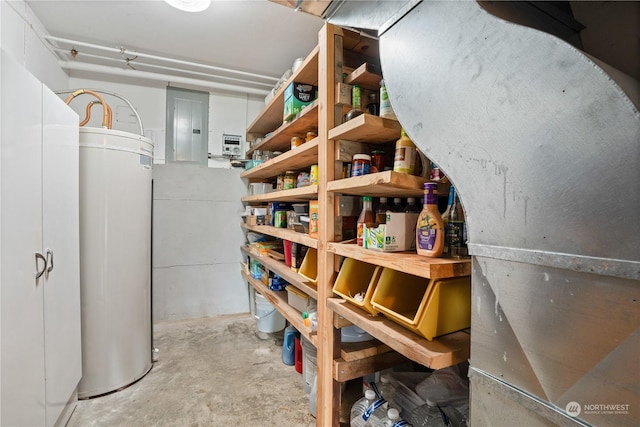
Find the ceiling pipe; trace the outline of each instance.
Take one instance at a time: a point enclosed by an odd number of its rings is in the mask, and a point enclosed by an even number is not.
[[[231,77],[215,75],[202,72],[193,71],[172,67],[158,65],[135,61],[136,62],[131,61],[127,63],[133,71],[137,69],[132,66],[136,65],[169,71],[186,73],[197,76],[205,77],[228,80],[243,83],[247,83],[251,85],[264,86],[270,89],[273,87],[273,84],[242,79]],[[116,62],[122,65],[123,60],[115,58],[98,55],[83,53],[82,57],[93,58],[115,62]],[[56,47],[54,50],[60,52],[67,52],[69,51],[63,48]]]
[[[127,55],[125,54],[178,64],[209,69],[219,71],[242,75],[277,82],[280,78],[236,70],[193,62],[155,55],[147,54],[135,51],[131,51],[124,48],[116,48],[90,43],[74,40],[48,35],[42,36],[49,41],[55,41],[63,43],[71,44],[75,46],[82,46],[124,55]]]
[[[60,66],[64,69],[68,70],[85,71],[125,77],[173,83],[179,83],[209,89],[215,89],[239,93],[266,96],[269,92],[268,90],[253,88],[239,86],[190,78],[176,76],[142,71],[130,69],[124,69],[94,64],[90,64],[66,61],[61,61]]]

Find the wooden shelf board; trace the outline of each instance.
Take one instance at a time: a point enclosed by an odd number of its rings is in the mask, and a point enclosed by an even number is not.
[[[319,138],[315,138],[311,141],[307,142],[300,146],[292,150],[287,151],[281,155],[267,161],[258,166],[243,172],[241,178],[256,179],[272,178],[289,170],[295,171],[309,167],[317,162]]]
[[[468,359],[470,355],[470,334],[466,331],[460,331],[435,338],[430,341],[381,316],[372,316],[344,300],[339,298],[327,298],[327,305],[329,309],[348,319],[353,323],[407,358],[432,369],[440,369],[460,363]]]
[[[311,237],[307,234],[297,232],[291,229],[281,228],[265,225],[252,225],[240,224],[244,229],[286,240],[289,240],[312,248],[317,249],[318,243],[317,239]]]
[[[393,351],[383,353],[361,358],[348,361],[341,358],[333,361],[333,379],[339,382],[343,382],[379,371],[391,368],[410,361],[400,353]]]
[[[313,285],[308,284],[308,282],[305,278],[294,271],[283,262],[274,259],[270,257],[259,256],[259,257],[252,254],[247,246],[243,246],[241,249],[243,253],[252,258],[257,260],[271,271],[277,274],[289,283],[297,288],[317,301],[318,297],[317,288]]]
[[[372,143],[382,143],[397,140],[400,136],[401,124],[396,120],[388,119],[365,113],[350,120],[330,130],[327,137],[332,140],[342,139],[359,142]]]
[[[290,149],[291,145],[291,137],[298,136],[304,139],[306,132],[313,129],[317,129],[318,117],[318,102],[317,100],[303,109],[296,117],[293,121],[284,123],[280,120],[281,125],[260,143],[254,146],[246,152],[249,157],[255,150],[280,151],[285,151]]]
[[[302,314],[296,309],[290,306],[287,302],[287,295],[286,291],[272,291],[259,280],[255,279],[245,272],[241,271],[243,276],[251,286],[252,286],[270,302],[278,312],[279,312],[304,336],[315,346],[317,347],[317,334],[308,327],[305,326],[302,318]]]
[[[372,341],[358,342],[341,342],[341,358],[345,361],[353,361],[393,351],[389,346],[377,340],[370,340]]]
[[[347,178],[331,181],[327,185],[327,191],[337,193],[363,196],[367,195],[374,196],[401,197],[421,197],[423,194],[423,184],[429,181],[424,178],[404,173],[400,173],[392,171],[385,171],[366,175]]]
[[[276,129],[282,124],[282,120],[284,104],[284,91],[289,84],[294,81],[315,85],[318,83],[318,62],[319,46],[316,46],[307,57],[298,70],[290,77],[286,83],[282,85],[274,97],[265,107],[248,128],[247,135],[263,135]]]
[[[374,91],[380,91],[380,82],[382,79],[382,75],[376,72],[375,68],[372,64],[364,63],[352,72],[345,77],[344,83],[351,85],[358,85],[362,88]]]
[[[327,245],[327,251],[343,256],[378,265],[421,277],[432,279],[467,276],[471,275],[471,259],[466,259],[458,260],[446,258],[431,258],[419,255],[414,252],[404,252],[388,253],[375,251],[361,247],[353,243],[345,243],[329,242]]]
[[[277,191],[258,195],[244,196],[240,200],[244,202],[255,203],[262,203],[272,201],[295,202],[302,202],[317,199],[318,195],[318,185],[312,185],[294,189]]]

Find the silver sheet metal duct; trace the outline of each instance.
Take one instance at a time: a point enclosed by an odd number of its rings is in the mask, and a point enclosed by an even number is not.
[[[392,9],[376,9],[377,2],[339,2],[324,13],[329,22],[347,26],[381,29],[380,54],[385,83],[398,118],[420,149],[447,173],[460,195],[467,214],[469,251],[473,256],[471,350],[471,426],[558,425],[640,426],[640,113],[618,85],[586,55],[554,36],[496,18],[474,1],[396,2]]]

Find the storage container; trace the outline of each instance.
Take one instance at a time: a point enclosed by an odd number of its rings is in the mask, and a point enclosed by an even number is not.
[[[333,292],[353,304],[374,315],[380,312],[371,305],[371,299],[378,280],[382,271],[382,267],[360,261],[350,258],[346,258],[343,263],[337,276],[333,288]]]
[[[309,393],[313,384],[313,380],[317,373],[317,349],[312,343],[303,336],[301,336],[302,355],[303,355],[302,367],[303,387],[305,393]]]
[[[307,311],[309,303],[309,296],[294,286],[288,284],[285,289],[286,289],[288,298],[287,301],[289,305],[302,313],[303,312]]]
[[[390,319],[398,323],[430,340],[435,337],[470,327],[471,289],[471,283],[470,276],[444,279],[427,279],[390,269],[385,267],[381,274],[371,300],[371,305]]]
[[[315,286],[317,283],[317,250],[313,248],[309,248],[306,253],[302,263],[299,268],[298,273],[310,282],[310,284]]]
[[[255,317],[257,320],[257,329],[259,332],[270,333],[278,332],[284,329],[286,325],[286,320],[281,313],[277,311],[271,303],[262,295],[257,292],[255,294],[256,313]]]

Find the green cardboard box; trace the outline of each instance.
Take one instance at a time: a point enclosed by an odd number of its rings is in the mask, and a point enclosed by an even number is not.
[[[317,86],[312,85],[299,82],[292,82],[285,90],[284,97],[283,121],[291,121],[304,107],[310,105],[317,97]]]
[[[391,252],[406,251],[415,249],[416,225],[419,214],[415,213],[399,213],[387,211],[386,216],[386,224],[382,224],[375,228],[369,228],[365,226],[363,234],[363,248],[368,249],[386,252]]]

